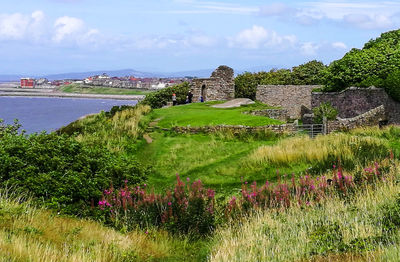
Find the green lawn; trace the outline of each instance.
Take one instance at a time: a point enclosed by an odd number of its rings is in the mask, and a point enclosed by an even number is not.
[[[130,89],[118,88],[102,87],[94,86],[96,87],[89,86],[85,86],[83,87],[79,85],[75,84],[71,84],[71,85],[60,87],[59,90],[60,91],[68,93],[92,94],[105,94],[126,95],[145,95],[151,92],[152,91],[146,91]]]
[[[158,124],[159,127],[169,128],[173,126],[191,126],[195,127],[202,126],[210,126],[226,124],[227,125],[234,125],[257,126],[282,124],[282,121],[271,119],[266,117],[243,114],[243,112],[258,109],[272,108],[265,105],[258,103],[251,105],[242,106],[238,108],[223,109],[210,107],[219,102],[208,102],[206,103],[195,103],[166,108],[158,109],[154,110],[151,116],[155,119],[161,119]]]

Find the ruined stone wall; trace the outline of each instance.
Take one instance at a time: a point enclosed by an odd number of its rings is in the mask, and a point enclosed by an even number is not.
[[[203,97],[204,101],[217,100],[228,100],[234,98],[234,76],[233,69],[226,66],[220,66],[213,72],[210,78],[198,79],[193,79],[190,88],[193,94],[193,101],[197,103],[202,95],[203,86],[204,86]]]
[[[385,107],[389,123],[400,124],[400,103],[395,101],[387,95],[384,89],[370,87],[372,88],[350,88],[340,92],[324,93],[319,92],[315,93],[312,93],[312,99],[311,103],[313,108],[318,106],[322,103],[329,102],[332,106],[338,110],[338,116],[342,118],[352,118],[367,112],[382,105]]]
[[[328,133],[335,131],[340,131],[353,129],[358,127],[373,126],[377,126],[381,123],[379,122],[387,119],[387,113],[384,106],[382,105],[378,107],[368,111],[365,113],[352,118],[342,118],[338,117],[336,121],[328,121],[327,129]]]
[[[256,100],[271,106],[276,106],[281,107],[287,110],[290,118],[300,118],[302,109],[300,108],[303,106],[308,107],[306,108],[311,109],[311,97],[312,89],[316,88],[320,88],[320,86],[310,85],[258,85],[256,95]]]
[[[252,133],[257,132],[272,132],[280,134],[287,133],[293,133],[297,130],[295,124],[283,124],[281,125],[274,125],[260,126],[252,127],[248,126],[232,125],[205,126],[203,127],[179,127],[177,126],[172,128],[172,131],[179,133],[205,133],[226,132],[228,131],[234,133],[248,132]]]

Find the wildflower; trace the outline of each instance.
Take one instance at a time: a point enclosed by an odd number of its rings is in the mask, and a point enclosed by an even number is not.
[[[168,202],[168,206],[171,206],[173,204],[170,202]]]

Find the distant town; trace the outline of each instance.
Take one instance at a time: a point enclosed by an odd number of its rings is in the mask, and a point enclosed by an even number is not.
[[[20,88],[51,88],[68,85],[75,84],[83,86],[97,86],[117,88],[135,89],[152,90],[156,90],[161,89],[178,84],[185,82],[191,82],[195,77],[187,77],[165,78],[138,78],[133,76],[117,77],[113,76],[109,76],[105,73],[101,75],[90,76],[84,79],[66,79],[49,81],[47,78],[41,78],[37,79],[31,78],[20,78]]]

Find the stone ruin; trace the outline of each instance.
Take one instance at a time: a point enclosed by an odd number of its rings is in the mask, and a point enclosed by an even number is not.
[[[200,101],[200,99],[202,96],[204,101],[219,100],[229,100],[234,98],[234,70],[227,66],[220,66],[212,73],[210,78],[194,79],[191,84],[190,89],[193,94],[193,101],[196,102]]]

